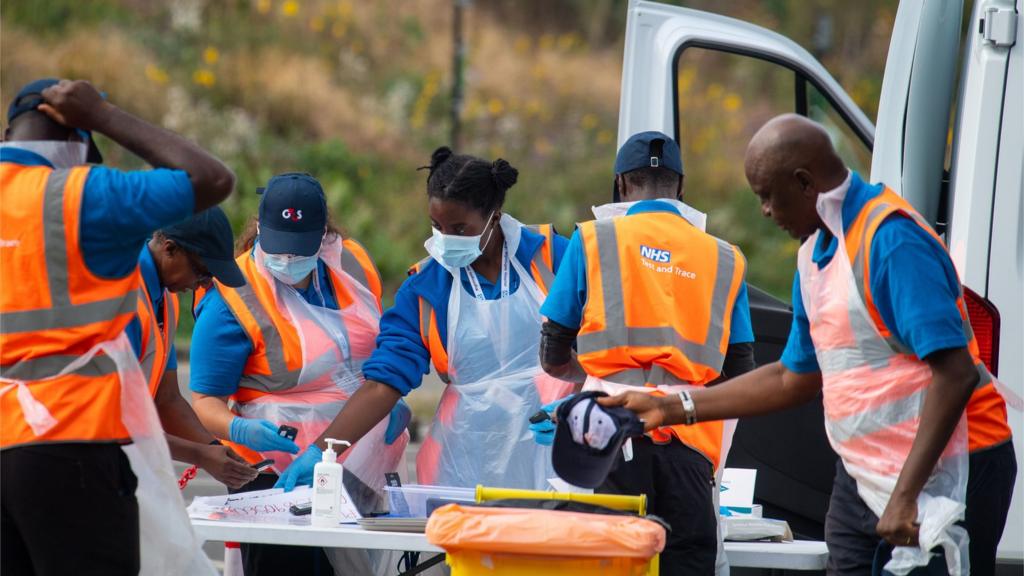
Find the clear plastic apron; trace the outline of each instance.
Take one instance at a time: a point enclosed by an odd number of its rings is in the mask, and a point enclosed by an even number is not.
[[[841,213],[845,192],[819,195],[817,209],[829,230],[836,236],[837,250],[829,263],[822,270],[810,259],[820,231],[802,244],[798,259],[802,297],[810,322],[810,331],[822,372],[825,426],[831,445],[841,458],[848,473],[855,479],[860,497],[875,514],[881,517],[899,477],[918,429],[920,412],[932,381],[932,370],[923,361],[894,353],[877,330],[857,290],[856,281],[846,249]],[[966,531],[954,523],[964,517],[968,464],[967,419],[963,415],[935,469],[918,498],[919,547],[896,547],[885,569],[899,576],[930,562],[930,550],[939,545],[944,549],[950,575],[969,574],[968,539]]]
[[[548,489],[547,478],[556,477],[551,466],[550,448],[538,445],[529,429],[529,417],[540,409],[540,405],[570,393],[573,384],[548,377],[542,370],[539,359],[540,332],[542,320],[539,310],[544,297],[531,275],[513,256],[519,246],[522,224],[504,214],[500,222],[505,238],[502,260],[501,297],[495,300],[485,300],[474,270],[465,268],[475,294],[468,294],[463,287],[460,269],[451,270],[453,282],[449,300],[447,343],[450,383],[444,391],[428,437],[417,458],[417,472],[420,483],[469,487],[482,485],[531,489]],[[509,289],[511,270],[515,270],[520,279],[519,288],[512,294]]]
[[[141,565],[140,574],[148,576],[213,575],[217,572],[204,553],[192,530],[173,469],[168,447],[146,379],[126,335],[122,333],[118,338],[99,344],[77,359],[53,378],[59,377],[73,372],[101,353],[113,360],[117,368],[121,389],[122,421],[132,440],[132,444],[122,446],[138,482],[136,493],[139,511]],[[58,423],[42,403],[36,400],[25,382],[0,379],[7,384],[0,392],[4,393],[16,386],[18,399],[29,425],[37,435],[43,434]]]
[[[268,420],[277,425],[285,424],[297,428],[296,444],[303,449],[316,440],[339,413],[347,400],[363,384],[361,365],[374,349],[379,327],[380,313],[373,295],[341,268],[342,239],[336,236],[325,240],[319,255],[352,296],[353,303],[339,311],[309,304],[293,287],[274,278],[264,265],[265,254],[257,247],[255,254],[257,269],[272,286],[279,311],[296,327],[301,343],[303,362],[297,385],[291,389],[260,396],[253,400],[236,404],[235,408],[242,417]],[[342,456],[339,461],[368,485],[382,493],[385,473],[401,470],[409,437],[407,431],[389,446],[384,440],[389,419],[385,418]],[[280,474],[293,460],[295,455],[274,451],[261,454],[276,461],[274,467]],[[321,295],[325,287],[319,285],[318,274],[313,274],[314,287]]]

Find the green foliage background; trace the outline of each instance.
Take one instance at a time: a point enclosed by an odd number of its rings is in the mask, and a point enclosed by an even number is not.
[[[108,93],[113,102],[149,120],[188,135],[223,158],[238,173],[238,190],[225,206],[238,232],[257,209],[255,189],[277,172],[297,170],[312,173],[323,182],[336,223],[368,247],[384,277],[387,300],[404,278],[407,266],[421,258],[430,227],[425,214],[424,174],[416,171],[449,136],[452,1],[446,0],[180,0],[157,2],[144,0],[6,0],[0,8],[0,96],[5,103],[24,82],[47,75],[89,79]],[[462,151],[489,158],[504,157],[521,170],[520,182],[510,191],[507,210],[524,222],[554,222],[563,233],[571,233],[574,222],[589,218],[589,206],[609,201],[615,147],[626,0],[476,0],[466,8],[466,81]],[[777,110],[760,100],[791,98],[791,84],[783,85],[779,95],[764,94],[768,73],[714,59],[683,60],[679,73],[681,138],[687,171],[687,201],[710,213],[710,231],[740,245],[748,259],[750,281],[788,300],[796,244],[762,218],[742,176],[742,150],[753,131]],[[793,38],[818,56],[870,117],[874,118],[897,0],[730,0],[692,0],[685,5],[754,22]],[[136,168],[142,163],[110,142],[100,142],[110,164]]]

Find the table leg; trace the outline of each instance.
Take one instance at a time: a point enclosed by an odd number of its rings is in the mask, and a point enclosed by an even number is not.
[[[440,553],[424,562],[418,564],[407,571],[398,575],[400,576],[414,576],[423,572],[442,562],[445,558],[445,554]]]

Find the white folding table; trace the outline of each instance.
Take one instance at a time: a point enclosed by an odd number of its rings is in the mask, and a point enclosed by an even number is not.
[[[200,540],[340,548],[395,550],[414,552],[444,552],[441,548],[431,545],[422,533],[387,532],[366,530],[356,525],[346,525],[333,528],[323,528],[300,525],[230,522],[193,519],[192,524]],[[823,570],[828,556],[827,549],[824,542],[810,541],[796,541],[782,543],[760,542],[725,542],[725,549],[731,566],[739,567],[796,570]]]

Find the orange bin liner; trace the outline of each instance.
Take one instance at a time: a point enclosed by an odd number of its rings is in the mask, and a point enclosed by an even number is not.
[[[429,542],[444,549],[449,553],[467,551],[533,556],[584,558],[633,558],[647,560],[662,552],[665,544],[665,529],[658,523],[640,517],[516,508],[465,507],[457,504],[450,504],[434,511],[427,524],[426,535]]]

